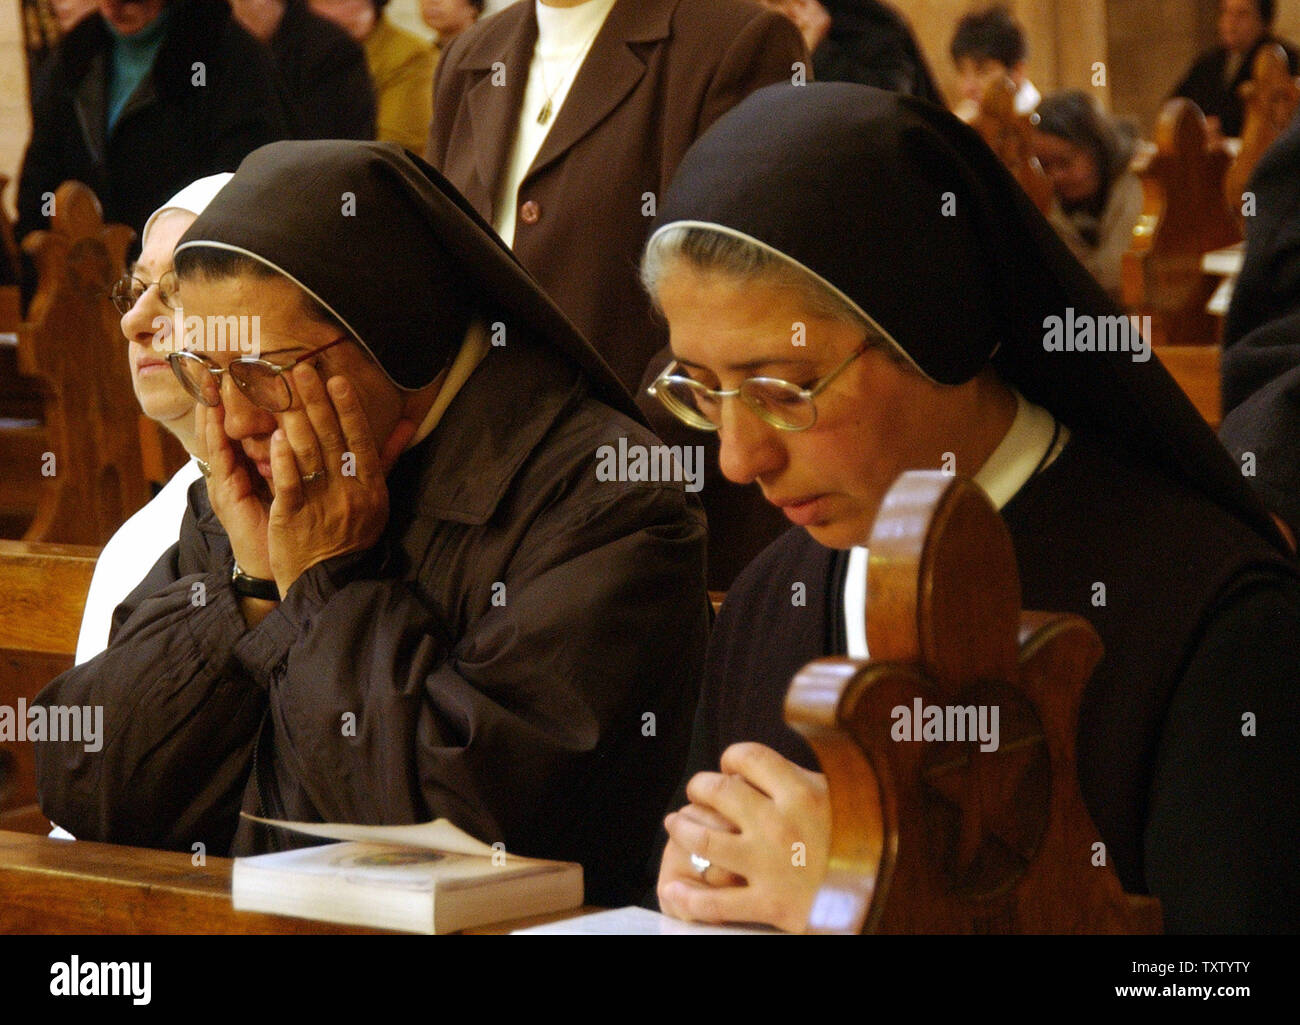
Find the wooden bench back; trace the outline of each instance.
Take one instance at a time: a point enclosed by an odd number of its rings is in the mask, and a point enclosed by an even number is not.
[[[933,471],[902,474],[885,498],[871,537],[867,592],[868,662],[821,658],[797,673],[786,700],[786,719],[813,747],[827,776],[832,813],[830,869],[813,907],[810,926],[820,932],[955,933],[1158,932],[1162,926],[1158,900],[1125,894],[1108,860],[1098,861],[1101,839],[1083,803],[1076,775],[1075,738],[1081,694],[1103,650],[1094,628],[1080,617],[1021,611],[1018,574],[1010,534],[984,494],[974,483]],[[994,748],[984,749],[978,739],[915,739],[917,710],[962,706],[999,712]]]
[[[1216,344],[1217,324],[1205,308],[1216,284],[1200,267],[1204,254],[1240,241],[1241,233],[1223,198],[1224,181],[1230,157],[1222,148],[1210,148],[1205,116],[1193,102],[1176,97],[1163,106],[1156,129],[1155,151],[1145,166],[1136,167],[1143,183],[1145,203],[1129,250],[1124,255],[1122,274],[1123,302],[1130,312],[1151,317],[1153,344]]]
[[[31,232],[22,243],[37,267],[38,285],[26,321],[18,328],[17,367],[19,373],[39,382],[44,396],[43,451],[34,451],[31,438],[8,461],[7,474],[32,488],[37,502],[33,521],[24,535],[24,540],[103,545],[122,522],[150,498],[142,466],[138,426],[139,410],[133,391],[117,314],[109,297],[112,285],[124,271],[126,250],[134,234],[122,225],[103,226],[99,203],[90,190],[79,182],[66,182],[56,191],[50,229]]]
[[[93,547],[0,540],[0,705],[17,712],[20,700],[29,701],[50,681],[72,665],[86,596],[99,550]],[[34,758],[31,743],[0,742],[0,828],[44,832],[49,828],[35,804]]]
[[[1225,198],[1230,209],[1241,219],[1249,179],[1261,158],[1291,122],[1300,104],[1300,88],[1291,74],[1286,52],[1280,45],[1270,44],[1260,48],[1254,59],[1251,80],[1241,87],[1245,112],[1240,151],[1225,177]]]
[[[1010,78],[1005,76],[990,83],[985,92],[979,112],[971,123],[1025,191],[1040,211],[1045,214],[1050,210],[1053,197],[1053,188],[1033,151],[1033,125],[1031,117],[1017,113],[1015,109],[1016,86]]]

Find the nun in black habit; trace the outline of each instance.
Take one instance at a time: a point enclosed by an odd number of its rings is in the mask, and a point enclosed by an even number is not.
[[[903,469],[950,469],[976,478],[1000,508],[1014,541],[1026,608],[1078,613],[1096,626],[1106,649],[1081,706],[1078,753],[1081,790],[1126,890],[1159,896],[1169,931],[1283,931],[1300,925],[1300,802],[1294,729],[1300,718],[1300,580],[1281,539],[1229,456],[1140,338],[1127,329],[1102,352],[1086,344],[1082,324],[1120,312],[1071,255],[977,136],[947,113],[910,99],[847,84],[762,89],[725,116],[689,151],[664,202],[644,259],[643,277],[669,324],[675,363],[654,386],[655,393],[686,422],[720,431],[722,470],[739,483],[754,480],[795,525],[736,580],[712,634],[681,810],[670,815],[657,895],[664,910],[681,918],[766,922],[802,930],[826,861],[829,809],[812,751],[782,720],[782,701],[794,672],[813,659],[841,653],[863,658],[864,544],[884,492]],[[791,866],[791,843],[806,843],[807,868]]]
[[[199,403],[207,479],[193,485],[179,541],[116,611],[109,649],[50,683],[39,704],[104,707],[103,750],[54,741],[37,746],[36,765],[41,808],[78,838],[218,854],[253,854],[291,841],[239,818],[240,810],[282,819],[401,824],[443,817],[512,853],[582,862],[589,901],[615,904],[642,892],[659,814],[680,776],[708,629],[703,514],[680,482],[597,479],[599,451],[656,444],[617,380],[479,217],[437,172],[391,143],[283,142],[253,152],[176,248],[189,351],[169,356]],[[258,317],[261,352],[246,355],[204,332],[219,318]]]
[[[1222,370],[1223,419],[1219,433],[1221,440],[1251,473],[1250,481],[1268,507],[1285,521],[1293,535],[1300,535],[1300,120],[1298,116],[1260,161],[1247,187],[1256,198],[1257,215],[1247,218],[1245,256],[1225,325]]]

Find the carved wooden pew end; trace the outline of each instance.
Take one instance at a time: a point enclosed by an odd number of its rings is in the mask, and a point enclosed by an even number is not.
[[[830,869],[813,909],[809,928],[820,932],[989,933],[1159,932],[1162,920],[1157,899],[1125,895],[1110,863],[1098,864],[1101,840],[1078,791],[1074,733],[1084,687],[1103,650],[1093,627],[1080,617],[1021,611],[1019,579],[1010,535],[983,492],[967,480],[933,472],[909,472],[900,477],[886,497],[871,536],[867,592],[869,661],[818,659],[796,675],[786,700],[786,719],[813,747],[828,778],[832,817]]]

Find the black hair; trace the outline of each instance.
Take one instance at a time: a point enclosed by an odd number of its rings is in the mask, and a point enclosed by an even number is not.
[[[174,270],[180,282],[193,277],[208,280],[224,280],[237,277],[248,277],[258,280],[277,278],[289,279],[261,261],[241,252],[208,246],[193,246],[179,249],[174,256]],[[304,289],[298,288],[302,312],[311,320],[330,326],[351,336],[352,332],[333,314]]]
[[[953,61],[957,62],[964,58],[996,60],[1010,70],[1026,59],[1027,48],[1022,28],[1005,6],[998,4],[985,10],[969,12],[960,19],[951,42],[950,50]]]

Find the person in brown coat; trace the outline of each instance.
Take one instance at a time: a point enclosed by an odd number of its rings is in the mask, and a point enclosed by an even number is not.
[[[638,279],[639,255],[660,200],[686,150],[714,121],[755,89],[778,82],[796,83],[812,77],[802,38],[788,19],[741,0],[540,0],[519,3],[463,32],[445,52],[438,68],[427,156],[493,225],[522,262],[629,389],[638,390],[653,427],[670,441],[699,442],[680,433],[638,386],[653,379],[666,361],[667,329],[655,319]],[[718,475],[707,477],[702,496],[710,522],[710,584],[720,588],[787,524],[771,514],[754,488],[736,488]]]

